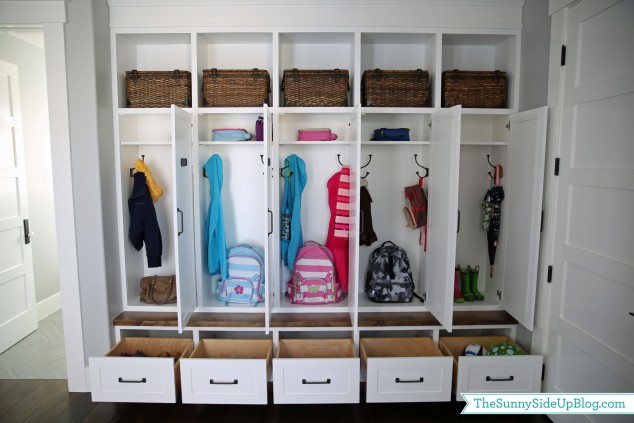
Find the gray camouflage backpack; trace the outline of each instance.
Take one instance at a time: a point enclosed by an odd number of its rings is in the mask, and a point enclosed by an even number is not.
[[[369,268],[366,277],[366,283],[365,290],[369,299],[374,302],[384,303],[388,302],[407,303],[411,302],[414,296],[422,300],[423,299],[414,293],[414,286],[409,259],[405,250],[397,246],[392,241],[386,241],[381,246],[374,250],[371,256]]]

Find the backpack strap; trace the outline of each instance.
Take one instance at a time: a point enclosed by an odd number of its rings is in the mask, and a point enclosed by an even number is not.
[[[385,241],[383,244],[382,243],[380,247],[382,247],[386,245],[388,243],[392,244],[393,246],[397,247],[397,245],[393,243],[394,242],[387,240],[389,241]]]

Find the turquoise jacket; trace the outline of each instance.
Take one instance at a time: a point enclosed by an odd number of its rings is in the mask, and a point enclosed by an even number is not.
[[[290,231],[290,240],[281,239],[281,255],[285,264],[289,270],[292,270],[299,249],[303,244],[303,239],[301,221],[301,195],[307,183],[307,175],[304,161],[293,153],[285,159],[283,172],[285,181],[284,188],[281,214],[291,214]]]
[[[226,244],[221,196],[221,192],[223,180],[223,167],[222,160],[219,155],[215,154],[204,165],[209,180],[210,190],[210,203],[208,209],[206,237],[208,260],[208,270],[211,275],[220,274],[223,280],[227,278],[226,251]]]

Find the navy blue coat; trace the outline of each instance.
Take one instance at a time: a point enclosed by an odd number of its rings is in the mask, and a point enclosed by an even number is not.
[[[128,201],[130,216],[129,238],[136,250],[140,251],[145,242],[148,268],[161,267],[162,243],[162,239],[153,202],[146,181],[145,174],[137,171],[134,175],[134,182],[133,191]]]

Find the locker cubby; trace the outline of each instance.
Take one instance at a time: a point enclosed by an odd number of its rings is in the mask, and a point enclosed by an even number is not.
[[[442,71],[455,69],[473,71],[490,71],[499,70],[507,73],[507,103],[506,108],[501,110],[495,109],[477,109],[476,113],[509,113],[505,109],[517,109],[517,99],[519,64],[519,38],[512,34],[484,34],[462,33],[448,33],[442,35]],[[441,80],[441,74],[437,77]]]
[[[121,33],[114,35],[114,43],[116,54],[116,72],[114,84],[118,94],[115,104],[120,108],[126,108],[125,72],[133,70],[144,71],[170,71],[179,70],[192,71],[191,66],[192,58],[191,33],[158,33],[151,33],[131,34]]]

